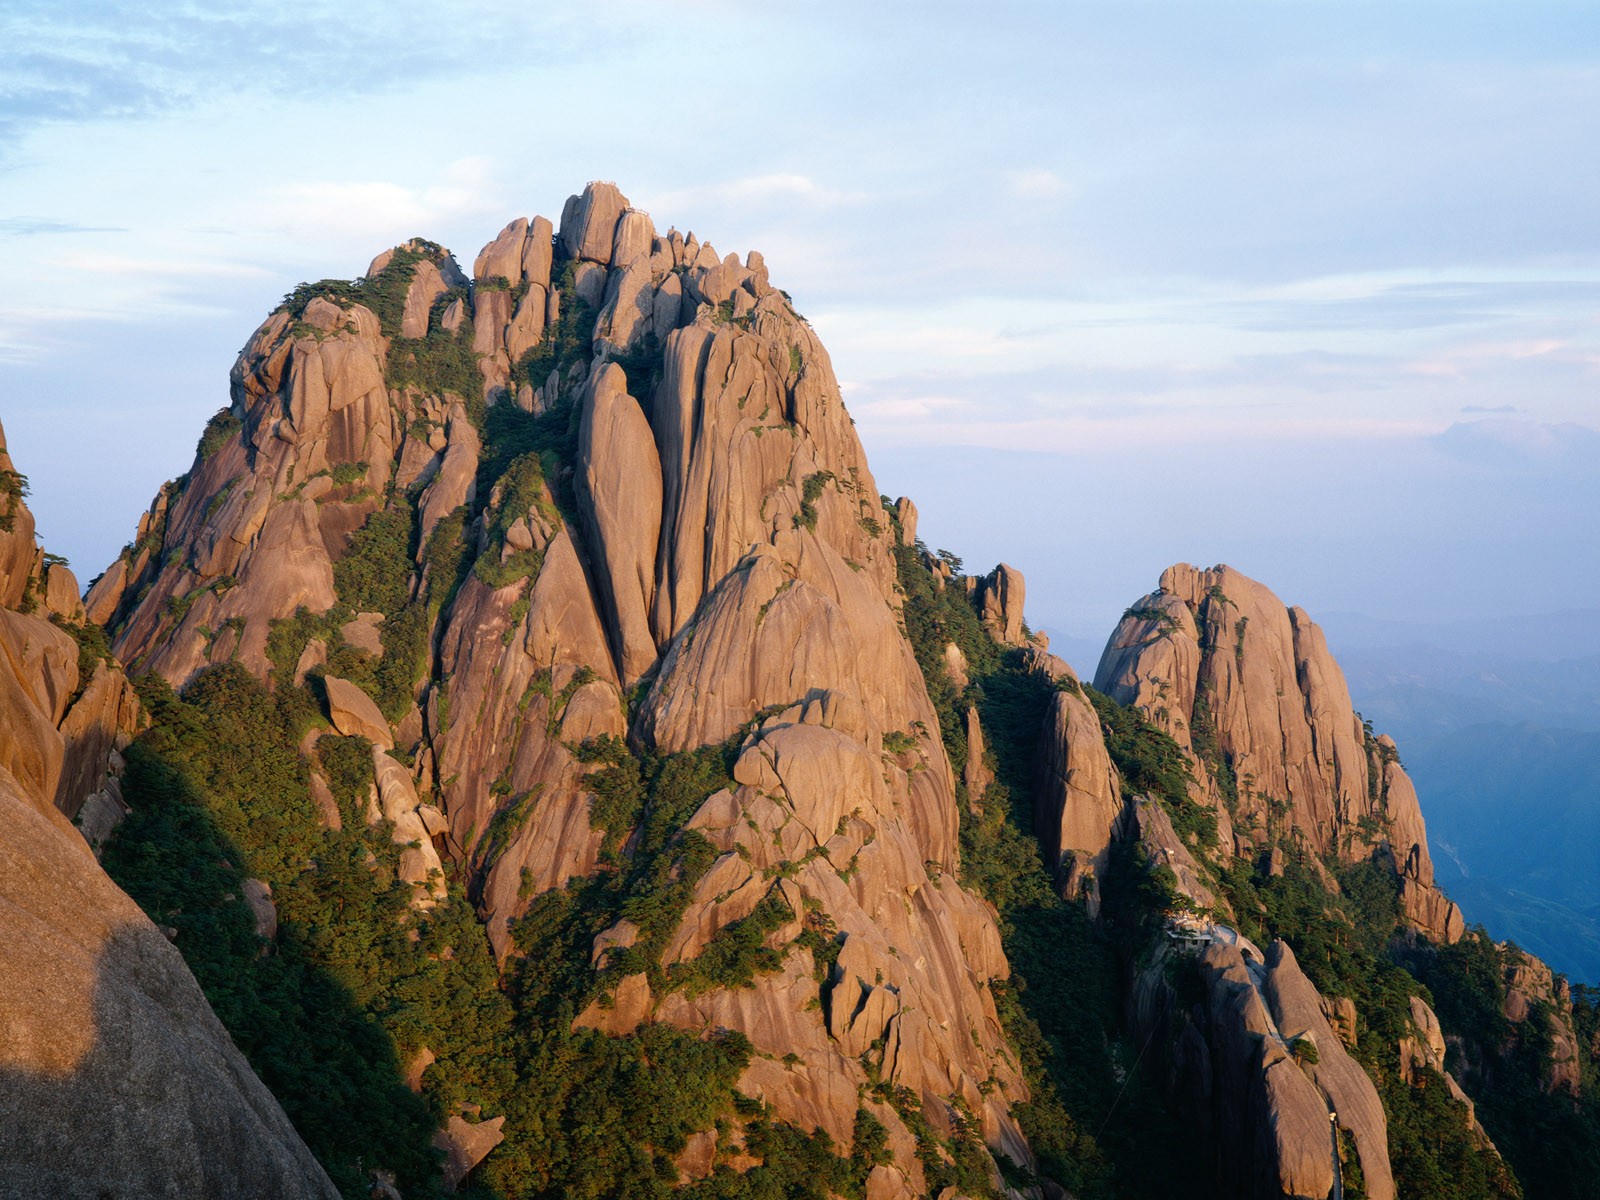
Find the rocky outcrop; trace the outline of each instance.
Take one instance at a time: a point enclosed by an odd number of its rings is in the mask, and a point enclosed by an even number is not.
[[[33,587],[36,576],[35,522],[25,502],[27,479],[16,468],[7,450],[3,428],[0,428],[0,609],[20,609]]]
[[[1007,646],[1022,646],[1028,643],[1029,635],[1024,632],[1025,583],[1021,572],[1011,566],[1001,563],[987,576],[977,582],[977,604],[980,615],[996,640]]]
[[[444,1184],[446,1192],[454,1192],[470,1173],[505,1138],[502,1129],[506,1118],[502,1116],[479,1122],[470,1122],[459,1114],[452,1114],[444,1127],[434,1138],[433,1145],[445,1154],[443,1169]]]
[[[1123,807],[1122,788],[1104,741],[1100,720],[1067,663],[1052,655],[1034,651],[1034,668],[1055,684],[1042,735],[1042,757],[1035,809],[1035,829],[1066,897],[1089,899],[1092,909],[1098,906],[1098,883]]]
[[[107,877],[69,818],[90,814],[102,837],[119,804],[117,750],[139,726],[138,707],[119,665],[97,659],[90,679],[80,678],[78,645],[69,633],[39,615],[16,612],[13,606],[39,594],[31,518],[17,495],[11,499],[9,528],[0,529],[0,742],[0,980],[0,1197],[114,1195],[136,1199],[177,1195],[335,1197],[338,1193],[218,1022],[177,950]],[[66,617],[67,598],[51,599],[46,587],[45,608]]]
[[[1374,1085],[1346,1051],[1322,1014],[1318,994],[1300,971],[1287,944],[1275,941],[1265,954],[1230,930],[1220,926],[1199,953],[1198,966],[1205,990],[1202,1031],[1205,1045],[1195,1042],[1181,1055],[1190,1090],[1189,1102],[1215,1134],[1222,1186],[1226,1194],[1256,1197],[1324,1197],[1333,1193],[1339,1130],[1347,1131],[1354,1143],[1369,1197],[1393,1200],[1395,1189],[1390,1169],[1385,1115]]]
[[[1123,833],[1125,840],[1136,842],[1153,868],[1170,873],[1169,884],[1187,908],[1199,914],[1211,913],[1219,907],[1218,898],[1205,881],[1206,875],[1198,860],[1175,830],[1170,817],[1161,805],[1149,797],[1139,796],[1130,801],[1125,814],[1126,828]]]
[[[1304,1062],[1301,1067],[1322,1094],[1339,1127],[1350,1132],[1355,1142],[1368,1195],[1373,1200],[1394,1200],[1395,1187],[1390,1167],[1385,1113],[1373,1082],[1348,1053],[1322,1013],[1321,997],[1300,969],[1288,944],[1277,940],[1267,951],[1265,991],[1277,1028],[1292,1046],[1305,1039],[1316,1048],[1315,1061]]]
[[[60,814],[4,772],[0,772],[0,973],[0,1095],[0,1197],[113,1194],[134,1199],[182,1194],[224,1197],[337,1197],[338,1193],[216,1019],[178,952],[100,869],[85,843]]]
[[[770,894],[790,910],[781,968],[740,987],[655,995],[635,976],[587,1019],[618,1030],[644,1018],[745,1033],[759,1052],[743,1085],[784,1119],[849,1146],[869,1047],[884,1078],[918,1096],[935,1130],[948,1132],[961,1105],[977,1116],[987,1144],[1025,1165],[1031,1158],[1009,1108],[1028,1093],[1006,1048],[987,982],[1006,973],[992,911],[958,885],[956,784],[915,658],[900,628],[892,529],[823,348],[753,252],[742,259],[653,223],[611,184],[593,184],[566,204],[560,224],[518,218],[483,250],[466,285],[445,250],[417,240],[379,257],[357,284],[301,289],[255,333],[234,367],[232,404],[213,421],[188,477],[162,490],[130,546],[90,595],[126,658],[181,685],[208,664],[234,659],[281,686],[320,670],[331,725],[374,742],[382,812],[415,855],[407,878],[425,888],[435,846],[459,865],[498,954],[514,953],[512,923],[547,891],[609,867],[602,855],[630,854],[628,833],[591,822],[593,755],[626,743],[640,753],[677,754],[734,740],[737,787],[707,797],[689,821],[721,855],[691,895],[660,965],[686,964]],[[1021,642],[1022,577],[1000,568],[986,605],[998,632]],[[855,974],[815,981],[801,921],[842,940]],[[882,1120],[906,1151],[886,1173],[922,1186],[907,1125],[887,1106]],[[800,1068],[771,1070],[788,1053]]]
[[[894,504],[894,518],[899,530],[899,541],[902,546],[913,547],[917,541],[918,509],[909,497],[900,497]]]
[[[1458,939],[1464,926],[1459,910],[1436,890],[1420,808],[1391,743],[1371,736],[1352,707],[1342,673],[1328,652],[1322,632],[1300,608],[1286,608],[1270,590],[1225,566],[1204,570],[1181,564],[1164,571],[1158,590],[1128,610],[1109,641],[1095,676],[1095,687],[1121,703],[1132,705],[1193,755],[1196,779],[1220,815],[1229,817],[1237,854],[1252,854],[1285,840],[1348,863],[1375,856],[1391,864],[1403,881],[1405,913],[1415,926],[1440,942]]]
[[[1428,1086],[1430,1072],[1442,1079],[1451,1097],[1466,1108],[1468,1126],[1475,1144],[1481,1148],[1495,1150],[1493,1143],[1477,1118],[1475,1105],[1446,1067],[1446,1041],[1439,1020],[1431,1007],[1421,997],[1413,996],[1408,1000],[1413,1033],[1401,1039],[1399,1046],[1399,1067],[1402,1074],[1413,1086]]]
[[[34,518],[25,501],[29,481],[15,466],[8,452],[4,429],[0,426],[0,608],[57,617],[69,624],[83,624],[85,613],[77,579],[65,562],[36,545]]]
[[[1213,941],[1198,960],[1205,987],[1205,1054],[1196,1056],[1193,1068],[1197,1095],[1210,1103],[1203,1111],[1215,1132],[1219,1153],[1219,1183],[1224,1194],[1246,1197],[1327,1197],[1334,1183],[1326,1101],[1292,1057],[1266,1003],[1261,984],[1262,966],[1260,951],[1241,938],[1232,943]]]
[[[1506,995],[1503,1008],[1505,1017],[1516,1027],[1540,1016],[1545,1023],[1548,1045],[1540,1085],[1547,1092],[1562,1090],[1575,1097],[1580,1093],[1582,1082],[1577,1036],[1573,1025],[1571,988],[1565,978],[1555,976],[1550,967],[1532,955],[1509,944],[1502,944],[1498,947],[1505,960]]]

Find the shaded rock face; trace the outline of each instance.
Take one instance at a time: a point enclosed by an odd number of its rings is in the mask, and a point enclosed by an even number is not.
[[[593,184],[567,202],[558,228],[543,218],[513,220],[476,258],[469,286],[446,251],[418,241],[380,256],[359,285],[289,302],[258,328],[234,367],[231,407],[216,419],[186,480],[162,489],[129,547],[88,598],[126,659],[181,685],[206,665],[233,659],[267,679],[324,661],[330,720],[375,742],[380,772],[408,774],[423,832],[403,832],[385,793],[381,806],[426,872],[430,848],[461,871],[499,955],[513,953],[513,924],[541,894],[602,869],[603,831],[591,825],[583,745],[605,737],[664,754],[737,740],[739,786],[706,799],[691,821],[722,855],[698,886],[664,958],[685,963],[774,889],[762,870],[783,873],[782,902],[840,937],[855,972],[817,985],[805,949],[747,988],[655,997],[634,984],[618,990],[606,1026],[647,1018],[745,1032],[759,1052],[742,1089],[765,1096],[776,1116],[849,1145],[864,1072],[858,1047],[878,1045],[883,1077],[920,1095],[935,1127],[949,1129],[957,1101],[972,1109],[991,1148],[1032,1161],[1008,1110],[1027,1092],[1005,1047],[987,982],[1006,973],[992,911],[958,886],[956,787],[915,657],[900,629],[891,527],[822,345],[752,253],[743,260],[653,224],[610,184]],[[371,529],[397,511],[412,525],[405,579],[380,620],[356,620],[367,601],[340,588]],[[385,690],[339,662],[395,667],[407,619],[426,622],[406,686]],[[1021,576],[1002,567],[991,604],[996,632],[1021,639]],[[302,610],[320,639],[284,646],[285,623]],[[909,1151],[885,1174],[920,1188],[920,1168]],[[885,1107],[891,1139],[911,1145],[901,1118]],[[787,1052],[800,1055],[802,1069],[768,1071]]]
[[[1267,1198],[1328,1196],[1334,1187],[1334,1144],[1339,1128],[1353,1137],[1369,1197],[1392,1200],[1396,1193],[1388,1157],[1386,1118],[1374,1084],[1347,1052],[1321,1012],[1320,999],[1284,942],[1275,942],[1264,955],[1242,937],[1231,942],[1213,941],[1200,953],[1199,968],[1205,989],[1202,1029],[1205,1041],[1190,1048],[1187,1072],[1202,1121],[1213,1131],[1219,1148],[1220,1182],[1226,1194]],[[1296,1052],[1307,1041],[1317,1050],[1315,1056]]]
[[[1328,651],[1321,629],[1299,608],[1286,608],[1268,588],[1223,565],[1206,571],[1180,564],[1163,573],[1158,589],[1128,610],[1107,644],[1095,676],[1095,687],[1119,702],[1135,707],[1192,754],[1202,789],[1231,826],[1237,854],[1251,854],[1284,834],[1318,854],[1351,863],[1376,856],[1390,862],[1402,881],[1402,898],[1409,921],[1438,941],[1456,941],[1464,928],[1459,909],[1436,890],[1420,808],[1391,741],[1372,737],[1353,710],[1342,673]]]
[[[337,1197],[337,1192],[218,1022],[177,950],[102,871],[71,817],[94,813],[102,837],[120,809],[118,750],[140,725],[139,707],[119,666],[97,660],[92,678],[80,679],[78,648],[69,634],[40,615],[15,612],[37,578],[31,519],[16,497],[10,528],[0,532],[0,568],[5,604],[0,610],[0,980],[0,1197],[111,1195],[134,1198],[187,1195]],[[72,605],[62,600],[52,610],[66,617]]]
[[[337,1197],[338,1193],[216,1019],[179,953],[107,877],[66,820],[0,773],[0,899],[4,928],[0,941],[0,1076],[0,1197],[47,1195]]]

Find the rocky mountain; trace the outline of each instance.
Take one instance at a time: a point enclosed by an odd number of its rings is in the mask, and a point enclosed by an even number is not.
[[[1026,626],[1024,575],[1008,564],[974,577],[918,540],[916,505],[879,495],[823,346],[754,251],[741,258],[655,224],[610,184],[590,184],[560,216],[513,220],[464,272],[445,248],[418,238],[377,255],[363,279],[302,284],[249,337],[187,473],[162,488],[124,551],[77,606],[77,585],[34,550],[16,490],[17,543],[0,545],[36,600],[111,636],[94,729],[121,731],[127,767],[119,786],[101,786],[115,733],[73,778],[106,794],[85,825],[113,877],[181,950],[236,1043],[343,1195],[972,1197],[1517,1195],[1527,1147],[1489,1096],[1504,1090],[1553,1123],[1592,1111],[1594,1008],[1535,960],[1486,941],[1436,887],[1420,806],[1393,743],[1362,724],[1318,626],[1236,571],[1175,566],[1120,622],[1089,688]],[[58,734],[79,709],[27,701]]]
[[[1158,589],[1128,611],[1114,633],[1096,673],[1095,686],[1113,699],[1138,709],[1191,755],[1198,783],[1237,855],[1267,850],[1281,836],[1319,857],[1354,863],[1380,852],[1400,875],[1402,904],[1409,922],[1439,942],[1458,941],[1464,927],[1459,909],[1437,890],[1419,803],[1392,741],[1364,727],[1320,628],[1299,608],[1286,608],[1267,588],[1223,566],[1205,572],[1181,564],[1164,571]]]
[[[927,1189],[906,1105],[946,1140],[971,1121],[987,1145],[1025,1167],[1030,1157],[1009,1108],[1028,1094],[1008,1053],[987,984],[1006,972],[992,911],[959,884],[954,783],[915,658],[900,631],[889,524],[823,349],[753,253],[743,260],[654,225],[612,186],[598,183],[568,204],[557,235],[545,219],[515,221],[476,258],[471,288],[444,250],[417,241],[380,256],[359,286],[302,288],[253,335],[232,372],[233,404],[212,421],[189,476],[159,494],[131,546],[88,596],[122,658],[181,687],[210,665],[231,662],[287,686],[316,665],[331,731],[371,742],[378,797],[420,901],[444,899],[442,862],[458,867],[500,959],[515,954],[514,926],[553,891],[616,869],[637,834],[635,811],[600,812],[591,799],[593,764],[619,756],[674,756],[727,744],[730,775],[676,818],[677,911],[645,927],[621,910],[592,940],[600,978],[577,1021],[620,1035],[647,1021],[742,1033],[754,1052],[738,1084],[779,1118],[850,1146],[861,1111],[883,1125],[898,1152],[873,1185],[883,1196]],[[776,969],[712,968],[747,943]],[[872,1086],[907,1095],[901,1105],[859,1099]],[[743,1154],[731,1137],[703,1165]]]
[[[25,482],[5,450],[0,434],[0,753],[0,1066],[0,1197],[89,1195],[334,1196],[332,1184],[222,1028],[176,947],[105,874],[92,853],[123,814],[121,752],[145,722],[132,687],[97,630],[86,627],[76,581],[67,567],[35,547],[34,522],[23,498]]]

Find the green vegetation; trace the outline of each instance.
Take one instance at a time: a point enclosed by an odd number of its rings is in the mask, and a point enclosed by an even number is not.
[[[1161,802],[1171,819],[1176,833],[1192,846],[1209,849],[1218,845],[1217,821],[1213,812],[1190,797],[1190,786],[1193,781],[1186,756],[1174,740],[1133,709],[1118,704],[1089,686],[1080,690],[1089,699],[1101,721],[1108,750],[1118,770],[1124,799],[1145,794]]]
[[[326,279],[312,283],[302,283],[283,298],[279,307],[297,321],[302,320],[306,308],[313,299],[324,298],[344,309],[355,304],[363,305],[377,316],[383,333],[392,338],[398,336],[407,293],[418,263],[442,255],[444,249],[435,243],[419,238],[394,249],[389,262],[374,277],[351,280]]]
[[[78,623],[72,622],[58,614],[51,614],[50,620],[74,639],[78,649],[78,684],[69,701],[69,706],[83,694],[92,680],[98,665],[102,663],[112,665],[116,663],[107,635],[102,627],[92,622]]]
[[[648,1023],[624,1038],[571,1028],[574,1012],[644,960],[660,988],[734,986],[777,964],[761,941],[791,915],[772,899],[716,937],[700,959],[669,974],[659,967],[660,952],[715,851],[681,826],[709,793],[726,785],[730,746],[639,762],[613,742],[589,753],[620,824],[639,825],[633,852],[608,872],[539,898],[515,934],[529,955],[501,982],[477,921],[453,884],[450,901],[425,914],[409,910],[388,826],[366,827],[363,812],[372,777],[369,746],[362,740],[323,736],[316,753],[345,821],[341,832],[322,829],[308,791],[307,766],[294,748],[313,709],[302,691],[281,684],[275,696],[233,664],[204,672],[180,699],[155,680],[141,684],[154,727],[130,748],[126,790],[134,809],[107,854],[107,868],[156,920],[170,927],[219,1016],[347,1197],[365,1196],[373,1167],[395,1170],[407,1197],[438,1193],[431,1130],[462,1103],[506,1118],[506,1141],[475,1174],[477,1195],[545,1197],[667,1196],[677,1179],[671,1160],[699,1129],[739,1130],[746,1148],[766,1161],[745,1175],[724,1166],[688,1194],[703,1197],[863,1196],[866,1172],[889,1156],[882,1126],[863,1109],[848,1158],[822,1134],[801,1134],[734,1090],[752,1049],[738,1033],[693,1034]],[[277,939],[265,948],[241,899],[246,876],[270,882],[281,922]],[[587,959],[593,934],[624,917],[640,927],[640,941],[596,972]],[[424,1046],[437,1055],[419,1098],[400,1085],[400,1067]]]
[[[994,642],[959,584],[938,586],[919,546],[895,548],[906,630],[935,706],[947,752],[959,777],[969,754],[963,717],[966,706],[976,704],[997,779],[982,797],[967,797],[961,783],[961,879],[999,908],[1003,944],[1013,969],[1010,982],[991,984],[1008,1038],[1016,1051],[1033,1098],[1014,1109],[1047,1177],[1082,1197],[1210,1196],[1209,1155],[1192,1128],[1166,1112],[1158,1074],[1120,1031],[1119,979],[1127,949],[1114,899],[1107,902],[1111,917],[1102,926],[1090,921],[1081,905],[1061,900],[1032,831],[1034,773],[1044,721],[1056,688],[1025,669],[1023,654]],[[971,681],[959,689],[945,670],[944,647],[953,642],[962,652]],[[1146,871],[1126,863],[1107,884],[1148,879]],[[1150,1155],[1152,1139],[1170,1148],[1168,1153]],[[956,570],[960,559],[940,555]]]
[[[1547,1090],[1547,1070],[1555,1032],[1554,1015],[1543,1001],[1534,1004],[1525,1021],[1513,1024],[1505,1015],[1509,968],[1517,951],[1513,945],[1501,950],[1481,927],[1475,927],[1453,946],[1424,949],[1411,957],[1410,964],[1431,992],[1441,1024],[1459,1040],[1452,1043],[1446,1064],[1476,1103],[1478,1116],[1531,1198],[1591,1195],[1594,1180],[1600,1176],[1600,1087],[1593,1050],[1600,1023],[1594,988],[1573,988],[1573,1014],[1581,1079],[1577,1095]]]
[[[340,600],[352,613],[368,611],[389,614],[398,612],[407,602],[412,565],[410,554],[415,516],[409,506],[395,506],[376,510],[352,536],[345,552],[334,565],[334,586]]]
[[[322,829],[309,795],[306,765],[294,748],[308,708],[271,695],[240,668],[232,664],[204,672],[179,699],[156,679],[139,683],[153,727],[129,748],[124,790],[133,810],[106,852],[106,868],[158,923],[176,929],[176,943],[232,1036],[346,1196],[366,1196],[373,1166],[395,1170],[408,1197],[437,1192],[436,1160],[427,1142],[442,1113],[464,1102],[500,1112],[516,1078],[507,1056],[510,1018],[479,924],[459,896],[423,916],[407,909],[410,888],[396,879],[398,854],[387,829],[348,819],[342,832]],[[372,770],[363,748],[325,739],[330,776],[351,817]],[[270,883],[281,923],[277,939],[264,948],[241,896],[247,876]],[[400,1083],[399,1066],[423,1045],[438,1057],[425,1097],[414,1096]]]
[[[292,681],[296,664],[311,638],[321,638],[327,647],[326,666],[318,671],[352,681],[369,693],[387,718],[397,722],[414,703],[418,683],[428,669],[429,638],[438,614],[452,601],[466,570],[462,509],[441,519],[430,537],[424,558],[428,583],[412,595],[419,528],[417,513],[411,498],[394,496],[386,507],[375,510],[351,537],[345,552],[333,566],[337,602],[326,614],[316,615],[302,609],[292,618],[272,622],[266,649],[274,683],[281,687]],[[377,658],[345,643],[339,630],[360,612],[377,612],[385,618],[378,631],[384,654]]]
[[[29,490],[27,477],[14,469],[5,468],[0,470],[0,532],[10,532],[14,529],[16,513]]]
[[[815,531],[818,518],[816,504],[827,484],[835,479],[832,472],[822,471],[807,475],[802,484],[802,501],[799,514],[793,519],[795,527],[803,527],[809,531]]]
[[[531,512],[536,512],[546,522],[559,528],[561,515],[544,496],[544,473],[541,456],[531,451],[517,456],[506,466],[496,485],[493,515],[488,524],[488,544],[474,564],[473,573],[489,587],[498,589],[528,578],[536,577],[543,563],[543,551],[537,547],[504,553],[507,533],[511,526]]]
[[[629,393],[648,411],[655,389],[662,377],[664,370],[664,357],[662,345],[652,332],[644,336],[636,347],[626,352],[614,355],[612,359],[624,372]]]
[[[512,370],[512,388],[527,384],[538,390],[553,371],[565,372],[574,362],[587,362],[592,352],[591,344],[596,314],[593,308],[579,297],[575,282],[577,260],[569,260],[553,267],[551,287],[560,294],[558,318],[554,325],[547,328],[539,343],[528,351]]]
[[[222,408],[210,418],[197,445],[196,451],[197,459],[202,461],[211,457],[220,450],[242,430],[242,420],[233,414],[230,408]]]
[[[457,300],[466,300],[464,290],[451,290],[437,299],[427,333],[421,339],[393,336],[386,365],[386,383],[397,389],[411,388],[421,393],[440,396],[453,395],[466,402],[469,413],[481,412],[483,377],[478,368],[478,356],[473,349],[474,333],[472,320],[465,317],[454,332],[444,329],[438,320],[442,309]]]

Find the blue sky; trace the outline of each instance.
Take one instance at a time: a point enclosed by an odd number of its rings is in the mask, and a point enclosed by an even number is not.
[[[135,20],[121,4],[9,2],[0,16],[0,240],[9,286],[0,305],[0,418],[32,487],[44,537],[89,579],[113,556],[159,482],[185,469],[204,419],[227,400],[227,367],[263,314],[300,279],[359,274],[376,251],[418,233],[471,257],[512,215],[549,214],[589,178],[612,178],[661,225],[694,230],[724,251],[757,248],[828,344],[882,489],[917,499],[927,539],[983,566],[1003,558],[1025,570],[1034,624],[1097,639],[1170,561],[1232,562],[1311,610],[1475,618],[1595,606],[1600,559],[1600,15],[1586,4],[1231,3],[851,4],[612,3],[548,14],[525,4],[168,4]]]

